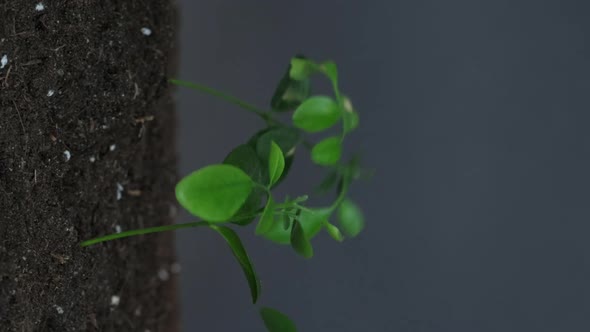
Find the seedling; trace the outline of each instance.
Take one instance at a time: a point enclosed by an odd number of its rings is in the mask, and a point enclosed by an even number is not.
[[[250,225],[257,219],[255,234],[263,238],[282,245],[290,245],[296,253],[310,259],[314,253],[311,241],[322,229],[338,242],[357,236],[364,227],[364,220],[361,210],[348,196],[350,184],[362,174],[357,156],[346,162],[342,161],[343,143],[350,133],[359,126],[359,117],[348,98],[339,91],[337,66],[331,61],[317,63],[301,56],[292,57],[288,70],[282,78],[271,100],[271,111],[265,111],[234,97],[202,85],[173,79],[169,83],[194,89],[223,99],[257,115],[266,122],[267,127],[257,132],[246,142],[233,149],[221,163],[210,165],[195,171],[182,179],[176,186],[176,197],[181,206],[202,221],[127,231],[85,241],[80,245],[87,246],[120,238],[192,227],[206,227],[220,234],[228,244],[244,272],[250,288],[253,303],[257,303],[261,290],[260,283],[252,264],[240,239],[231,227],[242,227]],[[332,204],[320,207],[307,206],[308,195],[292,198],[286,197],[281,203],[273,194],[273,190],[288,174],[300,145],[310,150],[312,161],[327,170],[327,176],[316,189],[316,193],[324,193],[336,188],[336,196]],[[295,325],[284,314],[269,308],[261,308],[261,316],[269,332],[296,331]],[[310,95],[310,80],[316,73],[328,77],[333,89],[333,96]],[[322,133],[339,123],[342,127],[339,134],[323,138],[316,144],[310,143],[304,136],[309,133]],[[292,111],[292,125],[287,125],[276,118],[279,113]],[[329,221],[333,217],[339,221],[338,227]]]

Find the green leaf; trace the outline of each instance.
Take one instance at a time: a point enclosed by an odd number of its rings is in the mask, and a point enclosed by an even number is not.
[[[260,282],[256,274],[252,264],[239,237],[233,230],[225,226],[217,225],[210,225],[209,227],[218,232],[226,241],[230,247],[234,256],[242,268],[249,285],[253,303],[256,303],[261,291]]]
[[[270,187],[273,188],[279,185],[287,176],[292,166],[294,159],[294,155],[292,155],[285,158],[285,166],[281,177]]]
[[[287,316],[280,312],[271,308],[263,307],[260,311],[261,316],[264,322],[265,326],[269,332],[296,332],[296,326]]]
[[[280,112],[291,111],[300,105],[303,101],[309,97],[310,91],[310,83],[309,79],[296,80],[291,78],[290,74],[291,68],[291,64],[281,79],[275,91],[271,100],[271,107],[273,111]],[[300,56],[296,58],[305,59]]]
[[[251,145],[243,144],[232,150],[224,160],[223,163],[235,166],[241,169],[255,181],[260,183],[264,182],[265,178],[262,173],[267,171],[263,166],[255,150]],[[256,214],[260,208],[262,200],[265,194],[265,191],[256,187],[252,191],[246,201],[233,218],[232,223],[244,226],[250,223],[256,218]]]
[[[327,62],[323,62],[320,66],[320,70],[332,81],[332,83],[336,84],[338,80],[338,72],[336,64],[332,61],[325,61]]]
[[[297,108],[293,115],[293,121],[295,126],[308,132],[318,132],[329,128],[337,122],[341,116],[341,110],[339,106],[332,98],[325,96],[315,96],[308,99]]]
[[[300,255],[306,258],[311,258],[313,255],[313,249],[309,240],[306,236],[304,231],[301,225],[298,220],[294,220],[291,232],[290,239],[292,248]]]
[[[364,218],[362,213],[358,206],[349,199],[345,199],[340,205],[338,209],[338,216],[340,225],[342,230],[347,236],[354,237],[360,233],[364,227]]]
[[[268,161],[270,155],[271,141],[273,141],[281,148],[283,155],[287,158],[292,155],[295,148],[300,142],[302,138],[299,130],[289,127],[274,127],[261,134],[256,141],[256,150],[259,157],[263,162]]]
[[[334,165],[340,160],[342,152],[341,137],[339,136],[333,136],[335,137],[330,137],[323,140],[313,147],[311,154],[312,159],[316,164],[325,166]]]
[[[310,211],[305,210],[301,210],[298,217],[299,223],[303,230],[307,239],[311,239],[318,234],[322,227],[323,222],[327,220],[331,212],[330,208],[315,208]],[[277,244],[287,245],[291,243],[291,233],[293,228],[293,224],[287,216],[282,222],[275,222],[269,230],[261,236]]]
[[[274,202],[271,195],[269,196],[264,210],[261,215],[260,220],[256,228],[255,233],[256,235],[260,235],[265,233],[269,231],[272,227],[274,223]]]
[[[180,204],[192,214],[209,222],[221,222],[229,220],[244,205],[252,190],[254,183],[250,177],[241,169],[230,165],[219,164],[208,166],[200,169],[190,174],[181,180],[176,186],[175,190],[177,199]]]
[[[285,160],[281,148],[273,141],[271,141],[271,145],[269,157],[269,175],[270,181],[269,185],[272,185],[277,182],[283,173],[285,166]]]
[[[335,240],[339,242],[341,242],[344,240],[343,236],[338,228],[334,225],[328,222],[327,221],[324,225],[329,235]]]
[[[317,208],[315,209],[303,210],[302,209],[298,219],[299,223],[303,229],[306,237],[309,240],[316,236],[322,228],[324,224],[328,219],[332,211],[328,208]]]
[[[295,57],[291,59],[291,64],[289,73],[290,77],[294,80],[300,81],[309,78],[317,69],[317,65],[305,58]]]
[[[252,146],[246,144],[242,144],[237,147],[230,152],[224,159],[223,164],[233,165],[239,168],[251,177],[255,181],[260,183],[263,179],[263,172],[265,171],[259,158],[255,150]]]

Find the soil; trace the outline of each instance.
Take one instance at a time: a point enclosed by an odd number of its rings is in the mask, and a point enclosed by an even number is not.
[[[112,232],[172,223],[176,209],[173,186],[177,179],[175,156],[173,106],[166,78],[173,72],[175,40],[175,8],[172,1],[140,0],[54,0],[24,1],[0,0],[0,60],[5,54],[7,62],[0,71],[0,331],[177,331],[175,259],[172,233],[142,236],[109,242],[86,248],[78,246],[81,241]]]

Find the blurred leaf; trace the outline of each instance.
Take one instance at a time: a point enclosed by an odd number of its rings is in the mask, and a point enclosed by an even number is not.
[[[340,159],[342,153],[341,136],[335,136],[324,139],[314,146],[311,152],[311,156],[313,161],[318,165],[327,166],[336,164]]]
[[[327,62],[323,62],[320,66],[321,71],[331,80],[333,84],[337,84],[338,80],[338,72],[336,64],[332,61],[325,61]]]
[[[274,202],[271,195],[269,196],[264,211],[263,211],[258,224],[255,231],[256,235],[260,235],[265,233],[269,231],[272,227],[274,222]]]
[[[227,227],[219,225],[210,225],[209,227],[218,232],[226,241],[230,247],[234,256],[242,268],[248,282],[250,289],[253,303],[256,303],[261,291],[260,282],[256,274],[252,264],[239,237],[233,230]]]
[[[309,211],[300,210],[298,218],[300,227],[302,227],[307,239],[313,238],[322,228],[322,224],[329,216],[331,212],[329,208],[317,208],[312,209],[313,213]],[[267,233],[262,234],[262,237],[278,244],[287,245],[291,243],[291,235],[293,227],[293,218],[287,218],[287,228],[285,228],[285,219],[281,222],[275,222]]]
[[[338,172],[334,170],[329,173],[315,189],[315,192],[320,193],[324,193],[335,187],[339,179],[339,174]]]
[[[228,220],[238,212],[249,196],[254,186],[252,179],[241,169],[231,165],[218,164],[208,166],[200,169],[183,178],[176,186],[175,190],[177,199],[180,204],[192,214],[209,222],[223,222]]]
[[[325,96],[315,96],[308,99],[297,108],[293,115],[293,121],[295,126],[308,132],[318,132],[329,128],[335,124],[341,118],[341,110],[339,106],[332,98]]]
[[[297,253],[306,258],[310,258],[313,257],[313,249],[301,225],[298,220],[294,220],[292,228],[290,238],[292,247]]]
[[[317,234],[322,228],[324,224],[328,219],[332,211],[328,208],[318,208],[314,209],[306,210],[301,210],[300,214],[298,218],[300,224],[304,231],[306,238],[310,240],[317,235]]]
[[[271,308],[263,307],[260,311],[261,316],[264,322],[265,326],[269,332],[296,332],[296,326],[287,316],[280,312]]]
[[[307,79],[317,70],[317,65],[309,60],[304,58],[295,57],[291,59],[291,64],[289,74],[291,79],[299,81]]]
[[[362,213],[358,206],[348,199],[345,199],[340,205],[338,209],[338,216],[340,225],[342,230],[347,236],[354,237],[358,235],[362,231],[364,227],[364,218]]]
[[[290,77],[291,63],[280,81],[271,100],[271,107],[273,111],[280,112],[291,111],[300,105],[303,101],[309,97],[310,91],[310,83],[309,79],[295,80]],[[295,57],[301,59],[305,59],[302,57]]]
[[[327,221],[324,225],[329,235],[335,240],[339,242],[341,242],[344,240],[343,236],[338,228],[334,225],[328,222]]]
[[[285,160],[281,149],[273,140],[269,143],[271,144],[269,158],[269,167],[268,165],[269,170],[270,186],[277,182],[283,173],[285,166]]]

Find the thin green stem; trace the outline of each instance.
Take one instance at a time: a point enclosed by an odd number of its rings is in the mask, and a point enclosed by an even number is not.
[[[195,222],[162,226],[149,228],[132,230],[100,237],[82,242],[80,245],[83,247],[90,246],[99,243],[122,238],[145,234],[155,233],[193,227],[206,226],[210,224],[204,221]]]
[[[264,111],[253,105],[237,98],[217,90],[204,85],[181,80],[174,79],[170,79],[169,82],[176,85],[189,88],[214,96],[236,105],[257,115],[267,122],[271,123],[276,122],[268,112]]]

